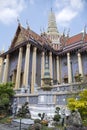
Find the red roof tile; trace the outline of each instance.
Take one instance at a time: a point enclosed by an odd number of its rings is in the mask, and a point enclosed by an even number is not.
[[[66,44],[72,44],[83,40],[83,33],[79,33],[81,34],[78,34],[74,36],[73,36],[68,39]]]

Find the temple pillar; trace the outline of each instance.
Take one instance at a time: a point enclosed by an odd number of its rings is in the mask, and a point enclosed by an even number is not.
[[[12,79],[12,83],[15,83],[15,79],[16,75],[15,76],[15,71],[13,71]]]
[[[45,57],[44,56],[44,52],[42,52],[41,63],[41,86],[43,86],[43,82],[44,74],[44,67],[45,63],[44,59]]]
[[[72,83],[72,77],[71,66],[70,53],[67,53],[67,61],[68,73],[68,83]]]
[[[19,49],[19,54],[17,67],[17,73],[16,78],[15,89],[19,89],[20,88],[20,84],[21,72],[22,61],[22,57],[23,49],[22,47],[20,48]]]
[[[82,62],[81,55],[82,54],[78,53],[78,63],[79,75],[80,73],[83,78],[83,73]]]
[[[57,73],[57,80],[59,84],[60,82],[60,65],[59,60],[59,56],[57,56],[56,59]]]
[[[0,84],[2,82],[2,78],[3,70],[4,58],[2,56],[0,59]]]
[[[4,71],[3,82],[6,83],[7,83],[8,79],[8,75],[9,65],[9,54],[7,54],[6,57],[6,61]]]
[[[54,95],[53,98],[53,103],[56,104],[56,95]]]
[[[29,65],[30,53],[30,44],[27,44],[26,53],[25,61],[24,74],[23,80],[23,84],[26,88],[28,85],[28,79],[29,69]]]
[[[52,60],[52,52],[49,52],[49,67],[50,73],[50,77],[53,81],[53,73]]]
[[[31,84],[31,93],[34,93],[34,88],[36,81],[36,52],[37,48],[35,47],[34,46],[33,50],[32,63],[32,71]]]

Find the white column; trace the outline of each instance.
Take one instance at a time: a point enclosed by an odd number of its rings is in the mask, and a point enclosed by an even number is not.
[[[67,61],[68,73],[68,83],[72,83],[72,76],[71,67],[70,54],[71,53],[67,53]]]
[[[45,62],[44,57],[45,59],[44,54],[44,52],[42,52],[41,63],[41,86],[43,86],[43,82],[44,74],[44,67],[45,63],[43,62]]]
[[[34,93],[34,88],[36,81],[36,52],[37,48],[35,47],[34,46],[33,50],[32,63],[32,71],[31,84],[31,93]]]
[[[50,78],[53,79],[53,73],[52,60],[52,52],[49,52],[49,66],[50,74]]]
[[[13,71],[12,79],[12,83],[15,83],[15,79],[16,75],[15,76],[15,71]]]
[[[30,44],[27,44],[26,53],[25,61],[24,74],[23,80],[23,84],[26,88],[28,85],[28,79],[29,69],[29,65],[30,53]]]
[[[57,72],[57,80],[60,84],[60,65],[59,60],[59,56],[57,56],[56,59]]]
[[[23,51],[22,46],[19,50],[19,54],[17,67],[17,73],[16,78],[15,89],[19,89],[20,88],[20,84],[21,72],[22,60],[22,55]]]
[[[83,74],[82,61],[81,54],[79,52],[78,54],[78,63],[79,75],[80,73],[83,78]]]
[[[9,54],[7,54],[6,58],[6,62],[4,70],[3,82],[6,83],[7,83],[8,79],[8,75],[9,65]]]
[[[2,82],[2,78],[3,70],[4,58],[2,56],[0,59],[0,84]]]

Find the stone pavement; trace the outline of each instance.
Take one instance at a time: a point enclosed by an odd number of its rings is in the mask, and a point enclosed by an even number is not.
[[[0,124],[0,130],[19,130],[19,127],[15,127],[11,125],[4,124]]]
[[[0,130],[19,130],[20,128],[20,126],[19,125],[7,124],[0,124]],[[24,126],[26,125],[21,125],[21,130],[27,130],[29,126],[28,125]]]
[[[14,119],[11,124],[0,124],[0,130],[19,130],[20,128],[20,120],[18,119]],[[21,122],[21,130],[27,130],[29,126],[33,124],[35,122],[33,120],[29,119],[22,119]]]

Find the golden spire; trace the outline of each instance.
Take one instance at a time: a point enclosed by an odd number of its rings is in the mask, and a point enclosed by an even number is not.
[[[47,33],[50,34],[57,34],[58,32],[56,21],[55,15],[53,11],[52,12],[52,7],[51,10],[49,14],[48,21],[48,26]]]

